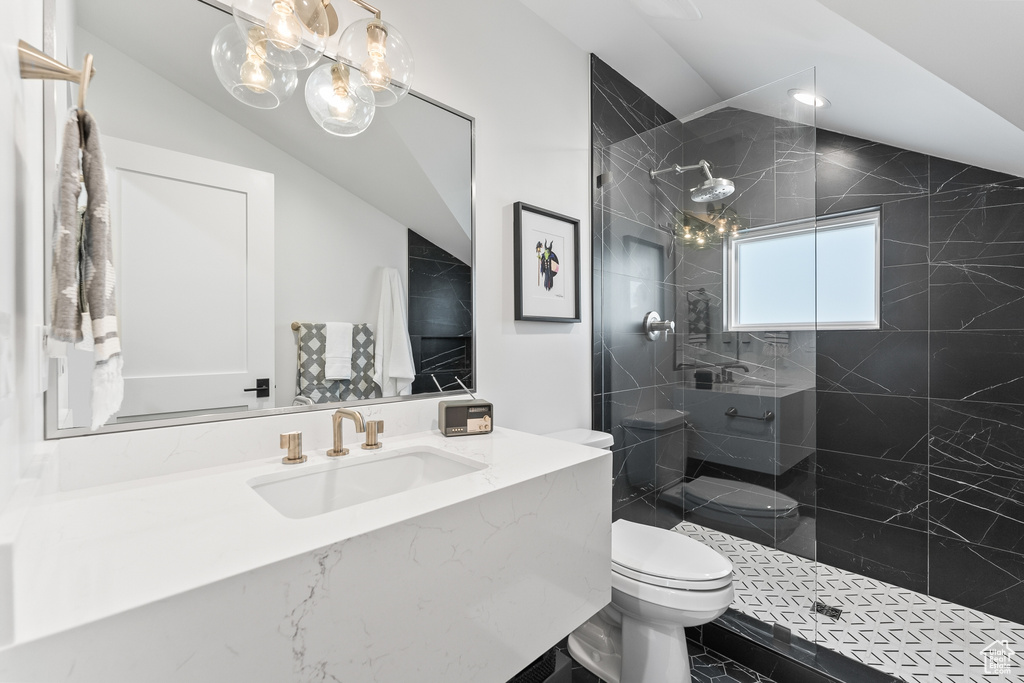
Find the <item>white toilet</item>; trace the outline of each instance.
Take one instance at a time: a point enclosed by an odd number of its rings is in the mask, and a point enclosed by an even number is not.
[[[571,655],[586,668],[607,683],[660,683],[690,680],[690,669],[684,628],[710,622],[725,612],[733,600],[732,564],[718,553],[685,535],[620,519],[612,524],[612,603],[568,636]]]
[[[726,612],[733,599],[732,564],[721,555],[697,541],[679,533],[620,519],[612,524],[611,557],[612,602],[573,632],[568,639],[570,653],[583,666],[607,683],[663,683],[690,681],[690,669],[684,628],[709,622]],[[569,432],[548,435],[581,443],[581,437],[567,439]],[[593,445],[606,448],[611,446],[611,437],[604,435],[605,439]],[[582,433],[589,430],[569,430]]]

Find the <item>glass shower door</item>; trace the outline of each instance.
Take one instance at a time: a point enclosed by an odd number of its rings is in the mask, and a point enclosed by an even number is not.
[[[679,120],[663,122],[628,138],[595,146],[594,280],[595,286],[595,425],[615,435],[613,516],[678,530],[714,547],[733,561],[736,579],[735,616],[782,624],[807,641],[815,641],[815,372],[814,264],[815,146],[814,109],[790,97],[791,90],[814,91],[814,73],[809,70]],[[771,257],[772,249],[761,249],[762,264],[738,258],[758,251],[733,248],[770,234],[787,238],[792,230],[811,237],[805,272],[779,267]],[[752,305],[736,283],[748,284],[760,278],[748,292],[785,304],[811,299],[809,319],[768,318],[770,324],[745,324],[736,314]],[[676,324],[674,331],[650,337],[643,328],[644,317],[652,311]]]

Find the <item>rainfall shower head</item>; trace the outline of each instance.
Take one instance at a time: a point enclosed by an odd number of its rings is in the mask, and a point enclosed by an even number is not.
[[[659,175],[669,172],[682,173],[689,170],[702,169],[707,177],[707,180],[691,190],[691,200],[699,202],[707,202],[720,200],[732,194],[736,190],[733,181],[723,178],[715,178],[712,173],[710,163],[702,159],[696,164],[689,166],[681,166],[677,164],[660,170],[650,170],[650,176],[653,181]]]
[[[735,190],[735,186],[732,180],[721,178],[710,178],[696,187],[691,189],[691,200],[698,202],[711,202],[720,200],[731,195]]]

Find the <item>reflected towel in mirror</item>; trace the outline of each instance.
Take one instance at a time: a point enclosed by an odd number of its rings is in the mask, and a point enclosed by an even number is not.
[[[383,397],[401,395],[408,395],[412,393],[412,383],[415,378],[415,366],[407,323],[406,300],[399,272],[393,268],[383,268],[381,293],[377,324],[375,329],[376,339],[374,358],[374,380],[381,388]]]
[[[352,375],[353,347],[352,340],[353,324],[342,322],[326,322],[325,327],[326,340],[325,361],[325,379],[329,381],[334,380],[350,380]]]
[[[710,296],[703,287],[698,290],[687,292],[687,340],[690,345],[700,348],[706,347],[710,330]]]
[[[764,355],[768,357],[783,357],[788,355],[790,350],[790,333],[787,331],[768,331],[763,333],[763,338],[764,342],[763,349]]]
[[[318,404],[341,401],[381,397],[380,389],[373,382],[374,366],[373,361],[374,338],[370,325],[362,323],[352,325],[351,380],[327,380],[325,376],[326,323],[295,323],[298,339],[296,397],[307,397],[312,402]]]

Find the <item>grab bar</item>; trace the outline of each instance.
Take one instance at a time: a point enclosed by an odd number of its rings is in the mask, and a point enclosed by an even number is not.
[[[775,418],[773,411],[765,411],[763,416],[755,416],[741,415],[735,407],[730,407],[725,412],[725,416],[729,417],[755,420],[767,422],[772,422]]]

